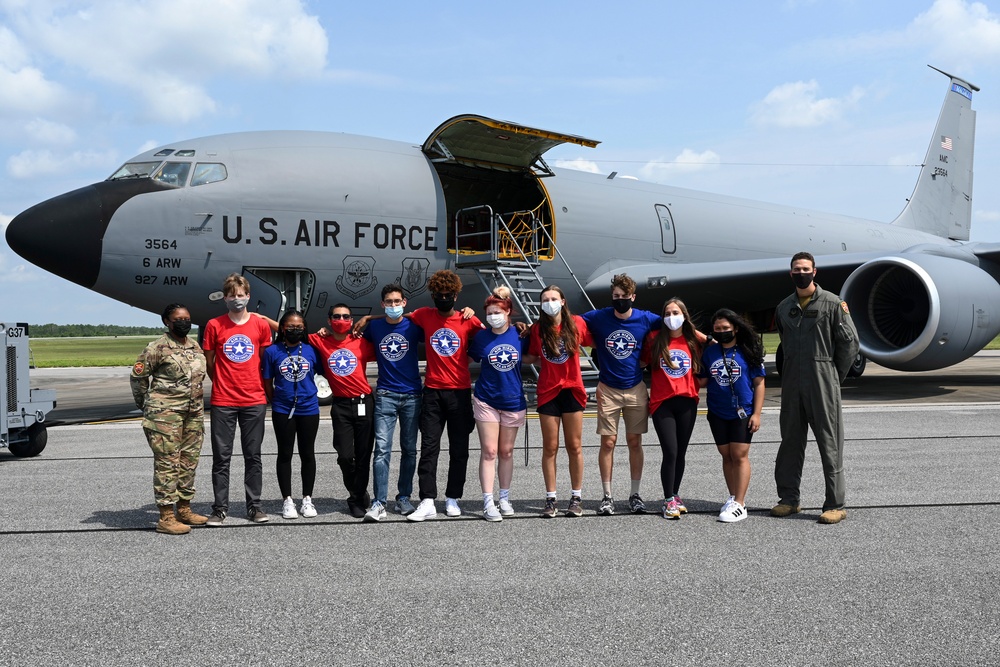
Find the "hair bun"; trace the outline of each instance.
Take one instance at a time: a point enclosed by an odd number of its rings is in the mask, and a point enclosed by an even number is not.
[[[494,296],[500,299],[510,299],[510,290],[507,286],[501,285],[495,288],[492,293]]]

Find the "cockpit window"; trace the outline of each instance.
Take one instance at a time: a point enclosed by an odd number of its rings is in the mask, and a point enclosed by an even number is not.
[[[158,157],[163,156],[168,156],[172,154],[173,153],[173,149],[163,149],[154,154],[154,156]]]
[[[188,174],[192,163],[186,162],[167,162],[154,174],[153,179],[175,187],[183,187],[186,183]]]
[[[127,163],[117,170],[108,180],[148,178],[153,171],[160,165],[160,161],[142,162]]]
[[[195,154],[195,150],[191,149],[186,149],[182,150],[178,150],[176,153],[176,157],[193,157]]]
[[[220,163],[198,163],[195,167],[191,182],[192,187],[225,180],[228,176],[227,170],[224,164]]]

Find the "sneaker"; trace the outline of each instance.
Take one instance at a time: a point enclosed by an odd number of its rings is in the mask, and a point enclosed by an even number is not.
[[[552,497],[547,497],[545,503],[541,516],[544,518],[554,518],[557,514],[556,499]]]
[[[386,518],[386,512],[385,507],[379,500],[372,503],[370,508],[363,517],[363,521],[371,523],[376,522],[380,522]]]
[[[745,506],[733,500],[726,511],[720,513],[717,521],[729,523],[741,521],[747,518],[748,514]]]
[[[770,513],[771,517],[786,517],[800,512],[802,508],[798,505],[793,505],[782,503],[780,503],[771,508]]]
[[[565,513],[567,517],[579,517],[583,515],[582,504],[582,500],[580,496],[572,495]]]
[[[295,504],[291,496],[284,499],[282,510],[282,517],[285,519],[295,519],[299,518],[299,514],[296,510]]]
[[[446,498],[445,509],[446,516],[451,517],[456,517],[460,516],[462,512],[460,508],[456,499]]]
[[[406,516],[407,521],[421,522],[427,519],[435,518],[437,515],[434,499],[427,498],[422,500],[413,512]]]
[[[269,516],[257,507],[248,508],[247,517],[251,522],[259,524],[267,523],[269,520]]]
[[[689,511],[685,505],[679,495],[674,495],[674,499],[677,504],[678,511],[681,513],[686,513]]]
[[[735,503],[735,497],[731,494],[726,501],[725,501],[720,509],[719,515],[720,517],[725,513],[729,511],[732,507],[733,503]]]
[[[670,519],[675,520],[680,519],[681,513],[676,498],[671,498],[664,503],[662,509],[662,515],[664,519]]]
[[[614,498],[610,495],[605,494],[597,511],[597,515],[612,515],[615,513],[614,504]]]
[[[645,505],[638,493],[631,495],[629,499],[629,505],[630,511],[634,514],[640,514],[645,513]]]
[[[824,510],[817,521],[822,524],[836,524],[845,519],[847,514],[845,509],[839,508],[841,509],[836,509]]]
[[[226,512],[222,510],[213,510],[212,514],[211,514],[206,523],[206,525],[215,527],[224,525],[223,523],[227,516]]]
[[[303,497],[300,509],[301,516],[307,518],[312,518],[317,516],[317,511],[311,499],[312,498],[308,496]]]
[[[510,498],[503,498],[499,501],[498,505],[501,516],[513,516],[515,513],[515,511],[509,499]]]
[[[492,522],[497,522],[502,521],[503,517],[496,504],[492,501],[484,506],[483,518],[487,521]]]
[[[365,516],[368,503],[361,501],[350,496],[347,501],[349,513],[350,513],[352,517],[360,519]]]
[[[395,511],[403,516],[407,516],[413,513],[415,509],[408,496],[402,496],[396,500],[395,507]]]

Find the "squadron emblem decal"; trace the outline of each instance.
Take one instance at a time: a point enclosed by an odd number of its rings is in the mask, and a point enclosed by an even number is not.
[[[407,298],[412,298],[424,292],[427,288],[428,270],[430,262],[427,258],[419,258],[407,257],[402,262],[401,276],[396,281],[403,289],[404,293]]]
[[[370,256],[348,256],[343,259],[344,273],[336,279],[336,285],[338,290],[352,299],[356,299],[374,290],[378,282],[374,272],[375,259]]]

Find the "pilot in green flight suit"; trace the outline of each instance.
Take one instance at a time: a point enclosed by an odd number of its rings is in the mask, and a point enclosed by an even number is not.
[[[816,273],[814,257],[805,251],[791,257],[791,274],[797,290],[779,304],[776,311],[776,322],[782,348],[780,429],[781,441],[775,463],[775,479],[780,503],[771,509],[771,516],[785,517],[800,511],[800,484],[804,460],[808,427],[812,428],[819,447],[825,479],[826,495],[819,523],[835,524],[846,518],[843,464],[843,424],[840,387],[858,353],[858,336],[847,305],[839,296],[823,290],[813,282]]]

